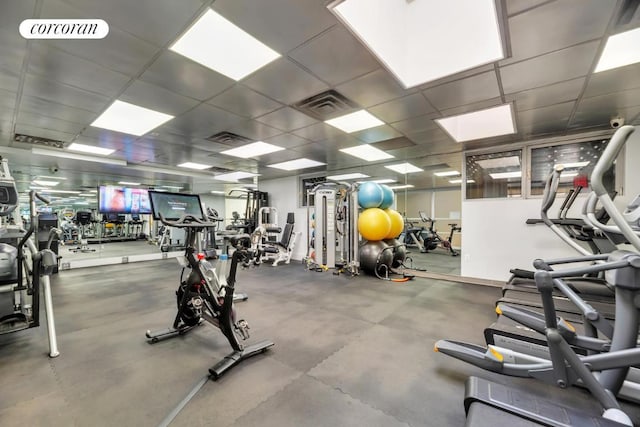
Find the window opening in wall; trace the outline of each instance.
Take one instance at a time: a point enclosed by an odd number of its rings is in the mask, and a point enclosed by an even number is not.
[[[522,149],[514,150],[496,153],[472,155],[466,156],[466,198],[471,199],[494,198],[509,198],[522,197]]]
[[[327,181],[326,177],[322,176],[320,177],[302,178],[300,182],[300,186],[301,190],[299,194],[299,207],[307,207],[307,195],[308,195],[309,205],[310,207],[315,205],[314,195],[307,193],[311,190],[318,185]]]
[[[598,139],[590,141],[562,144],[531,149],[531,190],[530,194],[534,196],[543,194],[546,178],[554,167],[561,164],[564,168],[562,172],[558,189],[558,193],[566,193],[571,189],[579,185],[583,188],[583,192],[588,189],[592,171],[608,142],[608,139]],[[611,192],[615,189],[615,167],[611,167],[603,177],[606,188]]]

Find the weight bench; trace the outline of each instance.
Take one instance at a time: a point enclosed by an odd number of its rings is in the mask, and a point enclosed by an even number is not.
[[[284,262],[285,264],[289,264],[296,241],[300,233],[294,233],[294,212],[287,213],[287,222],[282,233],[281,240],[277,242],[262,244],[265,251],[261,261],[273,261],[272,265],[277,266],[279,262]]]

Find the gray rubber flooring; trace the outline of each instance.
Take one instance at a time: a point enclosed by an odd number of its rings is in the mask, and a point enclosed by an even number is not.
[[[456,426],[464,425],[463,394],[465,380],[470,374],[505,382],[511,381],[433,352],[433,343],[440,338],[453,338],[483,344],[482,329],[494,320],[493,305],[500,289],[419,279],[404,283],[393,283],[362,276],[352,278],[308,271],[298,263],[287,266],[262,266],[239,272],[237,290],[249,293],[249,300],[236,305],[238,312],[251,324],[252,341],[268,337],[277,344],[268,352],[245,361],[215,382],[209,380],[171,424],[175,426]],[[61,357],[48,359],[45,327],[0,336],[0,426],[157,426],[206,373],[208,369],[231,350],[221,333],[206,325],[187,335],[151,345],[146,342],[144,331],[169,326],[175,314],[175,290],[180,270],[172,260],[63,271],[52,282]],[[595,406],[580,389],[560,393],[593,412]],[[519,380],[521,384],[549,397],[548,389],[534,380]]]

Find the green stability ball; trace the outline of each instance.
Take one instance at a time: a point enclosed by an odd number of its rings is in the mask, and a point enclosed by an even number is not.
[[[371,208],[375,208],[379,207],[383,200],[384,193],[380,185],[376,183],[372,182],[365,182],[359,186],[358,193],[358,203],[361,208],[366,209]]]
[[[382,189],[383,193],[383,199],[379,207],[381,209],[386,209],[392,206],[394,201],[394,193],[392,189],[388,186],[383,184],[379,184]]]

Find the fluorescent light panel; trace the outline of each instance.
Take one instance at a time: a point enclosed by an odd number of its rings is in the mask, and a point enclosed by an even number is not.
[[[40,148],[32,148],[31,150],[32,154],[49,156],[67,159],[79,160],[113,165],[126,166],[127,162],[124,160],[115,159],[103,158],[80,154],[75,153],[71,153],[67,151],[57,150],[44,149]]]
[[[514,124],[511,104],[505,104],[499,106],[477,111],[435,120],[455,141],[460,142],[516,133]]]
[[[210,193],[214,194],[218,194],[223,195],[226,193],[224,191],[216,190],[211,190]]]
[[[384,151],[367,144],[363,144],[352,147],[341,149],[339,150],[345,153],[362,159],[368,161],[374,161],[388,159],[395,157],[393,155],[389,154]]]
[[[456,179],[454,180],[449,180],[449,183],[454,184],[460,184],[462,183],[462,179]],[[467,179],[466,182],[467,183],[475,183],[475,180],[471,179]]]
[[[329,6],[332,10],[369,48],[406,88],[431,81],[504,58],[496,8],[494,0],[422,1],[393,0],[345,0]]]
[[[192,162],[186,162],[176,165],[179,167],[185,168],[198,170],[202,170],[207,169],[212,167],[212,165],[209,165]]]
[[[260,141],[259,141],[244,146],[220,152],[222,154],[232,156],[245,158],[261,156],[262,155],[284,150],[285,148],[274,145]]]
[[[397,181],[393,179],[375,179],[377,180],[372,180],[370,181],[376,183],[380,184],[384,184],[393,183]]]
[[[514,167],[520,166],[520,160],[518,156],[508,156],[506,157],[500,157],[488,159],[478,160],[476,162],[481,168],[486,169],[491,169],[507,167]]]
[[[249,178],[257,176],[259,174],[239,171],[237,172],[222,174],[212,177],[217,180],[235,182],[241,179]]]
[[[39,177],[38,175],[38,179],[42,178],[49,179],[61,180],[65,180],[67,179],[66,177],[56,176],[44,176],[40,175]]]
[[[446,171],[442,172],[435,172],[434,175],[440,177],[455,176],[460,175],[460,172],[456,171]]]
[[[327,176],[327,179],[336,181],[341,180],[348,180],[364,178],[368,178],[370,176],[365,174],[359,173],[349,173],[351,174],[346,174],[330,176]]]
[[[640,49],[637,47],[640,46],[640,28],[636,28],[625,32],[613,35],[609,37],[594,72],[596,73],[640,62]]]
[[[293,160],[274,164],[268,165],[266,166],[288,171],[303,169],[321,166],[326,164],[324,163],[304,158],[303,158]]]
[[[127,185],[138,186],[142,184],[137,182],[119,181],[118,184],[125,185]]]
[[[402,185],[388,187],[391,189],[394,190],[402,189],[413,188],[414,186],[415,185],[408,184],[406,185]]]
[[[324,122],[345,132],[350,133],[382,125],[385,123],[383,122],[365,110],[360,110],[353,113],[348,114],[332,119],[326,121]]]
[[[424,170],[409,163],[399,163],[401,164],[387,165],[385,167],[394,171],[398,173],[404,174],[421,172]]]
[[[33,183],[39,186],[55,186],[59,184],[61,182],[57,181],[39,180],[34,180]]]
[[[90,125],[92,126],[102,128],[124,133],[140,136],[146,133],[172,119],[174,116],[149,109],[125,102],[116,100]]]
[[[591,161],[585,161],[581,162],[574,162],[558,163],[554,165],[554,168],[560,165],[567,169],[572,168],[581,168],[586,166],[591,163],[589,162]]]
[[[76,143],[71,143],[67,148],[68,150],[91,154],[103,155],[107,155],[111,154],[116,151],[114,149],[110,149],[99,147],[82,144]]]
[[[521,177],[521,171],[515,171],[511,172],[493,173],[489,174],[492,179],[502,179],[517,178]]]
[[[50,189],[46,188],[48,189],[42,189],[41,192],[43,193],[62,194],[78,194],[82,193],[80,191],[66,190],[58,190]]]
[[[210,8],[200,19],[169,48],[171,50],[184,56],[232,79],[237,81],[268,64],[280,56],[280,54],[267,46]]]

